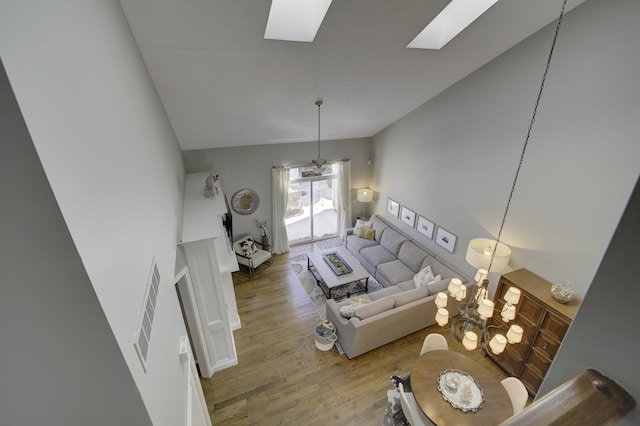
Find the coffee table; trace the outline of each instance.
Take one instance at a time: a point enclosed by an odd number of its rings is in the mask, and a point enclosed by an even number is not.
[[[328,300],[332,298],[332,290],[354,283],[361,283],[359,287],[354,294],[368,291],[368,284],[369,272],[343,247],[337,247],[331,249],[307,253],[308,261],[308,268],[312,273],[317,283],[322,290]],[[327,262],[323,256],[330,253],[338,253],[351,270],[351,272],[337,275]],[[351,292],[347,294],[348,298],[352,293]]]

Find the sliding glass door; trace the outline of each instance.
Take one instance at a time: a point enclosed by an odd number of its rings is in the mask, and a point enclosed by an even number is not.
[[[339,176],[337,172],[337,166],[332,163],[319,169],[313,166],[293,168],[290,169],[289,189],[286,217],[285,221],[289,243],[293,244],[319,240],[338,235],[338,223],[339,199],[337,192],[339,185]]]

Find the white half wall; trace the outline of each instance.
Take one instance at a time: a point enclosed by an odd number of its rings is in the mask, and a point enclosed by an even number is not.
[[[590,0],[565,15],[538,113],[501,240],[512,248],[511,269],[526,268],[550,281],[564,279],[574,282],[579,296],[583,296],[590,284],[639,174],[640,144],[638,140],[640,49],[639,2],[631,0]],[[389,196],[458,236],[455,251],[451,254],[397,220],[399,227],[448,262],[472,277],[475,271],[464,259],[468,241],[479,236],[496,238],[527,131],[555,29],[555,23],[543,29],[376,135],[373,144],[375,163],[373,190],[380,192],[375,211],[389,218],[384,210]]]
[[[186,333],[174,286],[176,246],[182,214],[184,170],[178,144],[117,0],[8,0],[0,3],[0,53],[26,125],[75,246],[114,337],[154,425],[177,425],[185,423],[186,370],[178,356],[180,337]],[[142,312],[146,285],[154,257],[161,276],[146,373],[133,347],[134,334]],[[95,370],[107,367],[96,359]],[[97,424],[71,421],[67,424]],[[80,350],[77,357],[87,356]]]

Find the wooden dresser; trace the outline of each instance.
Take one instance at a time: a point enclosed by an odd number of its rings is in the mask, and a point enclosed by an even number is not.
[[[505,333],[509,325],[513,323],[523,326],[524,332],[522,342],[514,345],[509,345],[501,355],[494,358],[498,365],[509,374],[520,379],[531,395],[535,396],[569,326],[574,317],[580,302],[577,298],[567,304],[561,304],[552,299],[550,291],[552,283],[547,281],[525,269],[520,269],[501,276],[494,298],[495,312],[489,323],[495,326],[505,326],[500,332]],[[517,313],[515,320],[505,325],[500,318],[500,313],[505,302],[503,298],[510,285],[519,288],[522,293],[520,301],[516,307]],[[494,334],[496,329],[491,328],[490,333]]]

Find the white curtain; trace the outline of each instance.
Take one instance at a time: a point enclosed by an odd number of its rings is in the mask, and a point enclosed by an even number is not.
[[[273,253],[277,254],[281,254],[289,251],[288,237],[285,222],[285,216],[287,208],[289,181],[289,169],[285,167],[274,167],[272,170],[272,198],[273,248]]]
[[[339,189],[340,209],[338,217],[338,224],[339,228],[338,233],[339,236],[344,236],[345,229],[351,227],[351,178],[350,174],[351,164],[350,160],[344,160],[339,162],[339,176],[340,180]]]

